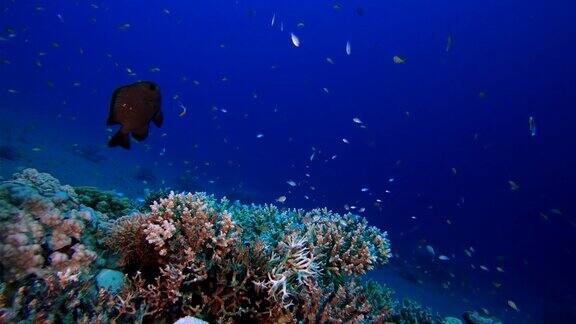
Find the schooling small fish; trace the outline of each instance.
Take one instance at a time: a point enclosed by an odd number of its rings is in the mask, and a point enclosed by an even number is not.
[[[147,138],[149,130],[149,124],[152,120],[157,127],[161,127],[163,120],[163,116],[161,110],[161,102],[160,89],[155,83],[147,81],[142,81],[118,88],[113,92],[107,124],[108,126],[120,124],[121,128],[108,142],[108,147],[113,147],[120,146],[126,149],[130,148],[129,133],[136,140],[141,141]]]

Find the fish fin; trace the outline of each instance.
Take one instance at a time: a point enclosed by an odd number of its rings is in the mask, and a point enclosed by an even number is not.
[[[109,140],[108,145],[109,147],[113,147],[120,146],[126,149],[130,149],[130,140],[128,134],[121,131],[119,131]]]
[[[148,136],[149,131],[148,130],[148,126],[144,127],[142,129],[136,130],[131,133],[133,138],[138,141],[141,141],[147,138]]]
[[[163,115],[161,111],[159,110],[153,118],[153,120],[154,124],[158,127],[161,127],[163,123]]]

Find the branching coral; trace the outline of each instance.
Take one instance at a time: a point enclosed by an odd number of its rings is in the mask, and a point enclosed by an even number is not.
[[[437,314],[433,314],[431,310],[420,305],[414,301],[408,299],[404,299],[400,305],[395,309],[395,313],[390,317],[390,320],[396,323],[402,324],[419,323],[429,323],[436,324],[443,323],[442,318]]]
[[[175,319],[185,315],[199,316],[210,320],[253,320],[266,322],[270,320],[284,321],[300,318],[328,318],[342,316],[351,319],[370,318],[372,308],[363,294],[363,287],[345,280],[344,277],[357,275],[386,262],[389,256],[388,242],[385,234],[367,226],[363,219],[350,215],[340,216],[321,209],[308,213],[298,210],[279,211],[273,206],[242,206],[237,203],[230,207],[227,200],[218,201],[204,194],[171,193],[150,206],[150,214],[120,220],[112,231],[111,242],[121,256],[122,265],[131,273],[132,282],[122,294],[135,297],[136,302],[146,306],[146,316]],[[332,275],[340,278],[339,283],[331,279]],[[148,258],[143,267],[142,258]],[[309,299],[315,293],[318,299]],[[148,251],[145,256],[138,251]]]
[[[120,252],[122,264],[139,271],[134,276],[134,286],[138,295],[147,306],[147,314],[155,316],[163,315],[176,304],[185,309],[193,309],[205,298],[212,302],[202,302],[204,308],[215,308],[214,303],[225,305],[212,296],[219,296],[203,286],[202,282],[211,274],[219,285],[228,284],[228,279],[224,277],[231,270],[222,270],[223,267],[233,267],[235,260],[242,256],[230,253],[237,247],[238,229],[227,212],[217,213],[204,194],[172,194],[150,206],[151,210],[149,215],[121,219],[113,230],[110,242]],[[183,296],[180,291],[197,290],[197,298],[193,298],[189,295]],[[147,251],[147,255],[141,255],[139,251]],[[140,262],[143,258],[147,258],[147,263]],[[224,285],[221,290],[230,290]],[[166,304],[167,299],[172,302]],[[141,266],[147,264],[146,268]]]
[[[364,292],[366,296],[372,305],[371,314],[374,319],[390,320],[392,315],[393,315],[398,304],[393,295],[394,293],[391,289],[384,285],[382,285],[377,282],[373,280],[368,280],[363,283]]]
[[[350,214],[342,216],[331,213],[325,209],[317,209],[305,214],[304,220],[314,251],[321,261],[324,268],[334,277],[340,279],[340,275],[360,275],[387,261],[391,255],[388,241],[386,237],[386,232],[380,232],[376,227],[368,227],[366,219]]]
[[[147,215],[137,214],[127,216],[123,217],[116,220],[115,226],[111,229],[110,234],[106,240],[106,244],[114,251],[120,255],[119,265],[124,266],[132,264],[139,264],[145,267],[156,260],[148,257],[153,250],[152,246],[146,245],[146,238],[144,234],[144,226],[147,221]]]

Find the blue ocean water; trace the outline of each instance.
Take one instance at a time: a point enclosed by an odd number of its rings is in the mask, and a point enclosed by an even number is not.
[[[566,1],[438,1],[408,0],[374,1],[209,1],[4,1],[1,5],[0,74],[1,176],[6,180],[13,172],[29,166],[54,175],[64,183],[94,186],[142,199],[148,190],[163,188],[192,191],[201,190],[250,203],[274,203],[279,196],[286,196],[286,208],[326,207],[341,212],[352,210],[389,233],[395,258],[388,267],[371,275],[444,315],[459,315],[467,310],[484,308],[507,323],[570,323],[576,321],[576,287],[574,254],[576,226],[574,196],[576,149],[573,130],[576,120],[576,45],[576,4]],[[149,138],[127,150],[105,146],[114,131],[105,125],[113,89],[140,80],[151,80],[161,85],[165,123],[160,129],[152,126]],[[292,44],[291,33],[299,39],[299,47]],[[507,301],[514,301],[519,310],[511,308]],[[534,123],[533,134],[528,121],[532,116]]]

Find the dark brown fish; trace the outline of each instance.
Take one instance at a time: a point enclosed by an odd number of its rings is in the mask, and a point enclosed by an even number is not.
[[[108,143],[108,147],[120,146],[129,150],[130,144],[129,133],[136,140],[141,141],[147,138],[149,130],[149,124],[152,120],[156,126],[161,127],[163,120],[163,116],[161,110],[161,102],[160,89],[155,83],[147,81],[143,81],[118,88],[114,91],[111,102],[107,125],[121,125],[120,130],[112,137]]]

